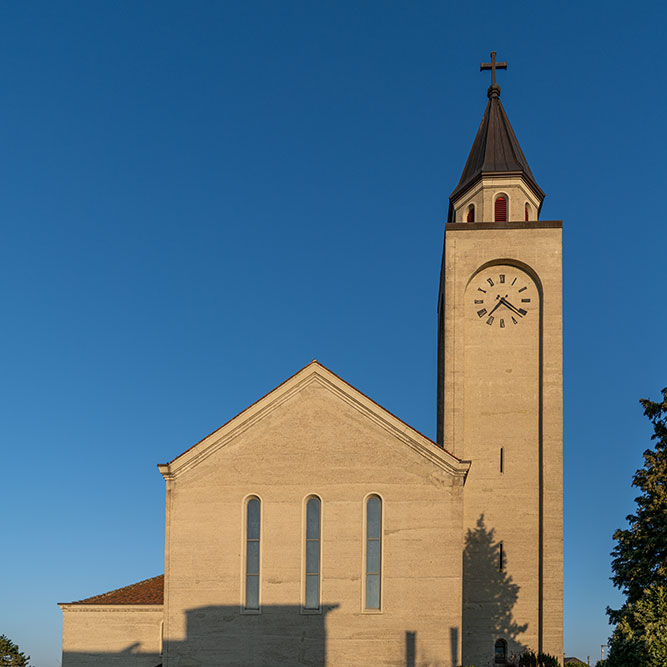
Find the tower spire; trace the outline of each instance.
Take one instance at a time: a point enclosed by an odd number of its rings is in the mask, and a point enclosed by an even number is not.
[[[537,184],[500,100],[500,87],[496,81],[497,69],[507,69],[507,61],[498,62],[494,50],[491,54],[491,62],[480,62],[480,71],[491,70],[491,84],[488,90],[488,102],[479,128],[458,184],[450,196],[450,220],[464,220],[492,221],[498,219],[493,208],[497,192],[502,192],[509,207],[507,220],[536,220],[545,195]],[[516,191],[517,187],[526,192]],[[509,187],[515,192],[507,192]],[[487,199],[486,193],[493,198]]]

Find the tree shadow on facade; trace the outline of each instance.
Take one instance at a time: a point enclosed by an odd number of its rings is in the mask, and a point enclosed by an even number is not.
[[[478,519],[476,527],[467,531],[463,556],[462,664],[473,664],[477,667],[503,663],[495,661],[495,645],[498,640],[506,641],[506,657],[522,653],[527,648],[516,639],[527,630],[529,624],[520,624],[514,619],[512,611],[517,601],[520,588],[506,572],[511,555],[503,551],[501,543],[496,541],[493,528],[487,529],[483,513]]]

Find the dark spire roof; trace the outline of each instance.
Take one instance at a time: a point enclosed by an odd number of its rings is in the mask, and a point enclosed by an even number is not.
[[[489,100],[459,183],[450,197],[453,200],[483,175],[498,175],[506,173],[521,173],[539,196],[544,199],[544,194],[537,184],[530,169],[499,98],[501,88],[497,85],[491,85],[488,92]]]

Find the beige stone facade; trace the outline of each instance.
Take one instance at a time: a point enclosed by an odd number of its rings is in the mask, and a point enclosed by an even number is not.
[[[528,647],[558,656],[562,654],[562,454],[561,223],[533,223],[447,224],[441,307],[444,311],[443,352],[444,398],[441,415],[444,446],[456,455],[474,461],[465,487],[464,528],[474,547],[469,549],[464,562],[463,657],[468,664],[480,665],[497,639],[506,639],[510,654]],[[497,295],[508,295],[508,303],[526,311],[523,317],[503,305],[492,312],[499,302]],[[502,571],[499,562],[502,543]]]
[[[63,604],[63,667],[92,666],[164,667],[285,665],[435,667],[496,665],[528,647],[562,657],[562,333],[561,222],[539,222],[542,197],[498,99],[499,87],[489,89],[489,104],[461,180],[452,197],[445,238],[438,307],[438,442],[423,436],[315,360],[215,432],[160,469],[166,485],[165,575],[79,603]],[[159,586],[159,601],[141,592]],[[462,222],[473,206],[476,222]]]
[[[96,605],[62,604],[63,620],[63,667],[88,667],[92,665],[99,667],[155,667],[159,664],[162,651],[162,628],[163,610],[161,605]]]

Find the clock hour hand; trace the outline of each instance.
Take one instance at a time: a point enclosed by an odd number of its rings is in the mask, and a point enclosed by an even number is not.
[[[503,299],[501,298],[491,311],[487,314],[487,317],[492,315],[492,314],[502,303]]]

